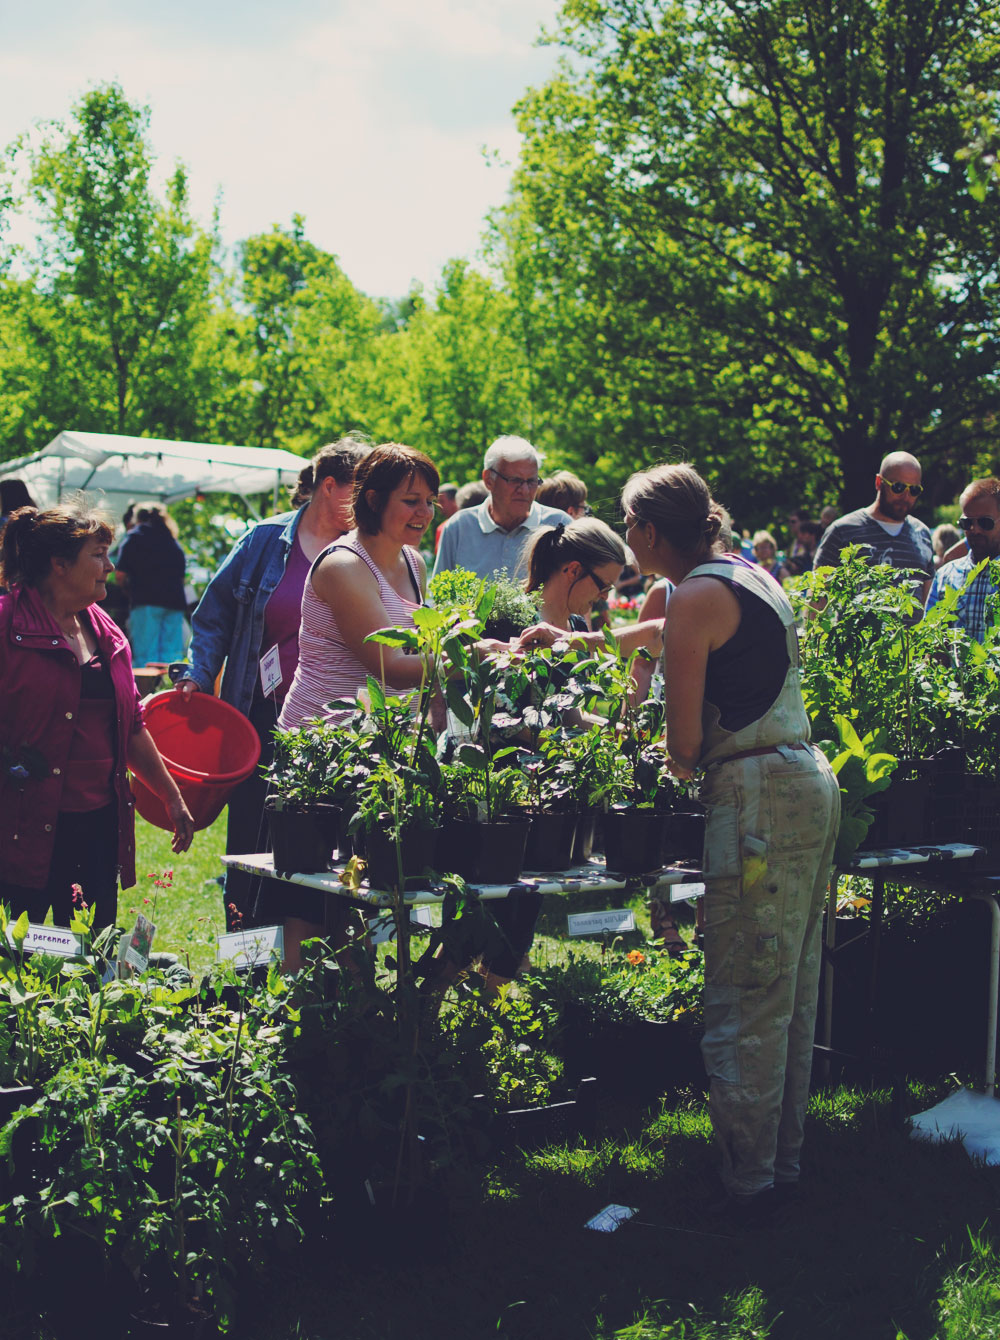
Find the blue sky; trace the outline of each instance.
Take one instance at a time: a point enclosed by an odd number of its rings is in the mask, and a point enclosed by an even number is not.
[[[503,200],[519,144],[511,109],[526,87],[543,82],[557,64],[556,48],[534,46],[542,25],[553,27],[559,0],[292,0],[286,8],[261,0],[175,0],[170,5],[97,0],[14,6],[5,0],[0,55],[0,146],[40,121],[62,120],[88,86],[117,78],[129,98],[152,107],[151,138],[164,176],[178,158],[189,170],[193,211],[206,224],[220,192],[223,236],[229,243],[302,213],[310,240],[336,254],[354,284],[374,296],[401,296],[415,279],[432,289],[444,260],[456,255],[475,257],[486,211]],[[501,160],[487,163],[484,146]]]

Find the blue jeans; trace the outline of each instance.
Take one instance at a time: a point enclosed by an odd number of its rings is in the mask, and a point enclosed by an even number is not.
[[[138,667],[151,663],[169,663],[183,660],[187,641],[185,618],[183,612],[150,605],[142,605],[132,608],[129,621],[129,630],[133,653],[133,664]]]

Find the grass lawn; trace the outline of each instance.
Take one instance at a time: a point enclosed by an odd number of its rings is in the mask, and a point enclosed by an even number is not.
[[[170,834],[136,818],[136,887],[120,894],[120,920],[132,909],[150,912],[150,906],[143,906],[143,899],[156,899],[155,914],[156,933],[154,947],[158,951],[169,951],[189,960],[192,970],[200,974],[214,961],[217,936],[225,931],[222,890],[216,881],[224,869],[220,858],[225,848],[226,815],[225,810],[213,826],[196,834],[192,849],[176,857],[170,848]],[[172,869],[172,887],[158,890],[149,875],[159,878]]]
[[[597,1136],[528,1153],[517,1152],[482,1167],[454,1200],[449,1220],[439,1230],[414,1224],[410,1246],[400,1254],[359,1246],[349,1230],[316,1234],[289,1254],[246,1296],[235,1334],[250,1340],[431,1340],[496,1337],[500,1340],[754,1340],[962,1340],[1000,1336],[1000,1271],[996,1247],[1000,1216],[1000,1170],[975,1165],[960,1147],[913,1143],[900,1118],[937,1102],[955,1083],[943,1078],[940,1084],[902,1086],[896,1091],[843,1087],[817,1091],[811,1102],[803,1172],[804,1200],[784,1223],[746,1232],[712,1219],[705,1206],[716,1192],[716,1165],[704,1095],[695,1089],[643,1107],[601,1095]],[[139,887],[126,909],[153,892],[144,875],[174,869],[172,888],[158,891],[156,948],[187,954],[196,971],[208,967],[222,922],[219,858],[225,819],[196,837],[193,851],[174,860],[167,835],[138,823]],[[533,957],[546,961],[565,953],[564,910],[549,903]],[[585,1231],[583,1223],[611,1201],[637,1207],[637,1218],[612,1235]]]

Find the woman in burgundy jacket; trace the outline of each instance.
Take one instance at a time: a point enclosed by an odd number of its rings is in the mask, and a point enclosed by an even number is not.
[[[103,519],[79,507],[61,506],[42,511],[27,506],[13,513],[2,534],[2,579],[9,592],[0,597],[0,898],[15,917],[26,909],[32,922],[42,922],[51,904],[55,925],[70,924],[74,884],[81,886],[83,899],[97,910],[96,926],[116,924],[118,883],[125,889],[135,883],[134,809],[126,769],[135,770],[163,801],[174,826],[173,851],[187,850],[193,837],[193,820],[143,721],[126,638],[97,603],[105,597],[112,529]]]

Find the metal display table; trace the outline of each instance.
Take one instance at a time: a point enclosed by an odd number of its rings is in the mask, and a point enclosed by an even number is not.
[[[646,875],[626,877],[607,873],[603,860],[593,858],[586,863],[557,872],[527,873],[515,884],[491,885],[466,884],[470,892],[484,900],[498,900],[524,893],[561,894],[588,892],[607,892],[644,887],[654,892],[687,883],[701,883],[701,871],[678,866],[666,867]],[[275,870],[270,853],[222,856],[224,864],[253,875],[277,879],[291,884],[318,890],[360,905],[380,909],[393,906],[394,896],[387,891],[370,888],[366,883],[354,890],[347,888],[340,878],[342,867],[328,872],[308,873],[280,873]],[[447,891],[443,885],[409,880],[403,897],[408,906],[442,903]]]
[[[1000,880],[962,871],[958,863],[981,854],[982,848],[964,842],[900,848],[858,850],[847,867],[834,871],[830,884],[826,925],[822,1044],[828,1055],[831,1050],[836,946],[836,914],[840,876],[854,874],[871,875],[873,889],[869,926],[855,938],[871,937],[871,953],[868,1009],[873,1010],[878,967],[878,951],[885,904],[885,886],[891,870],[906,868],[908,881],[927,888],[959,893],[991,904],[993,923],[989,968],[989,989],[987,995],[987,1041],[985,1059],[985,1091],[990,1096],[994,1092],[997,1039],[997,1008],[1000,991],[1000,906],[997,902]]]

